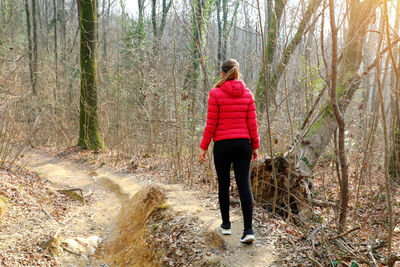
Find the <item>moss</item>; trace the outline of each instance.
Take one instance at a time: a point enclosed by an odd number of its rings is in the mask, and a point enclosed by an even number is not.
[[[309,137],[319,130],[322,125],[323,122],[326,121],[327,118],[334,118],[334,115],[332,105],[329,103],[328,103],[321,107],[320,112],[320,113],[324,113],[320,117],[311,127],[306,137]]]

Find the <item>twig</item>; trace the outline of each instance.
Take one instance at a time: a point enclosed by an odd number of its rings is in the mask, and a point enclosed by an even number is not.
[[[78,256],[82,256],[82,254],[80,253],[75,252],[71,250],[62,243],[61,244],[62,249],[73,254]]]
[[[399,261],[400,261],[400,256],[398,255],[391,254],[388,260],[388,267],[393,267],[396,262]]]
[[[374,267],[378,266],[375,258],[374,257],[372,250],[372,247],[369,243],[367,246],[368,255],[371,261],[369,264],[370,264],[370,266]]]
[[[306,252],[305,253],[306,257],[315,265],[319,267],[323,267],[317,260],[312,257]]]
[[[42,242],[39,246],[42,251],[43,251],[49,247],[54,241],[55,240],[60,237],[59,236],[60,228],[58,228],[56,232],[49,240]],[[46,214],[48,213],[46,212],[45,212]]]
[[[313,204],[315,206],[323,208],[328,207],[337,208],[338,206],[337,204],[332,202],[319,200],[317,199],[313,199],[311,200],[311,204]]]
[[[320,226],[313,230],[311,234],[308,236],[306,240],[309,241],[311,241],[312,245],[312,246],[315,250],[315,247],[314,236],[321,230],[325,228],[326,228],[327,224],[325,220],[324,223]]]
[[[329,239],[327,240],[331,241],[342,237],[350,233],[360,229],[360,227],[356,227],[354,228],[349,230],[341,234],[336,236]]]
[[[59,222],[54,219],[43,207],[44,206],[41,206],[41,210],[49,217],[53,220],[51,221],[53,221],[59,225],[60,225]],[[58,228],[57,233],[59,230]]]
[[[383,241],[371,248],[372,250],[373,251],[375,250],[386,246],[386,241]],[[360,249],[359,252],[365,252],[367,251],[366,247],[365,249]]]

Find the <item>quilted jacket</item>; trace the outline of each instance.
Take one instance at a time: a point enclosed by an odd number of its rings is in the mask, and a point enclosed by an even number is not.
[[[211,140],[216,141],[228,139],[233,139],[246,138],[250,140],[253,149],[259,148],[259,139],[257,129],[257,121],[254,97],[249,89],[248,90],[242,80],[230,80],[224,82],[221,86],[215,88],[210,91],[208,102],[208,106],[207,121],[200,147],[205,150],[207,150]]]

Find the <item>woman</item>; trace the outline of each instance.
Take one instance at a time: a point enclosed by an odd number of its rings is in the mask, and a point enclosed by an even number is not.
[[[219,201],[222,218],[221,230],[223,234],[231,235],[231,224],[229,216],[229,202],[230,170],[232,163],[234,168],[235,178],[239,192],[243,215],[244,223],[244,230],[242,238],[239,240],[243,243],[252,243],[255,239],[252,227],[252,212],[253,198],[250,187],[249,176],[250,160],[256,160],[258,156],[259,140],[257,130],[257,122],[254,99],[251,91],[247,89],[243,81],[238,80],[239,74],[239,65],[237,61],[233,59],[228,59],[222,63],[221,79],[214,86],[209,95],[207,121],[200,147],[200,159],[204,162],[206,161],[205,156],[210,142],[213,138],[214,144],[213,154],[218,179],[219,195]]]

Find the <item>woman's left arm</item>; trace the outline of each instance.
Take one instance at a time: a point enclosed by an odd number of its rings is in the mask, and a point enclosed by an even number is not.
[[[253,96],[250,91],[250,101],[249,106],[247,112],[247,124],[249,131],[251,139],[251,145],[253,150],[258,149],[259,147],[259,139],[257,125],[257,117],[256,112],[255,101]]]

